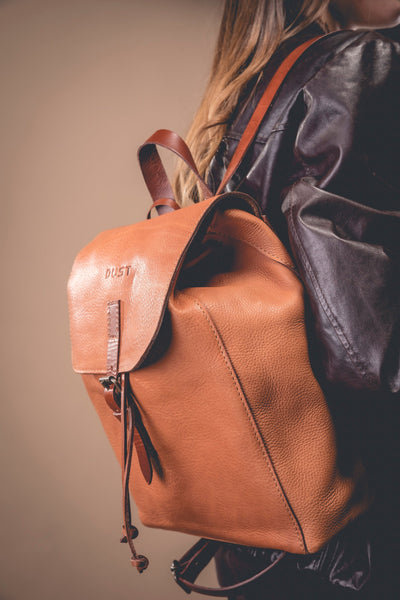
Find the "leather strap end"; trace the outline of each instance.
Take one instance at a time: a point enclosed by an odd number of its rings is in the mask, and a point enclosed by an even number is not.
[[[103,393],[108,406],[109,406],[115,416],[120,416],[120,413],[121,414],[119,405],[116,403],[114,395],[114,386],[113,386],[108,389],[105,389]]]
[[[143,476],[147,484],[150,485],[152,481],[153,475],[153,470],[151,460],[149,454],[141,436],[138,430],[139,429],[135,429],[134,436],[134,444],[140,467]]]
[[[132,556],[131,558],[131,562],[132,566],[136,568],[140,574],[141,573],[148,568],[149,562],[148,558],[142,555],[138,555],[136,558]]]

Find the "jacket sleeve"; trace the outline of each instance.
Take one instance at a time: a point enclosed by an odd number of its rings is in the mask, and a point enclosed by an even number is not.
[[[310,300],[314,332],[320,348],[324,373],[329,381],[357,389],[386,390],[396,394],[400,389],[400,280],[400,46],[375,32],[368,32],[329,61],[303,88],[304,115],[296,136],[288,185],[283,194],[282,210],[286,218],[291,247]]]

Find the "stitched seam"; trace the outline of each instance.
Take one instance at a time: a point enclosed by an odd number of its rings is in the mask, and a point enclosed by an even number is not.
[[[291,224],[293,233],[295,237],[307,271],[309,275],[314,289],[321,305],[335,332],[340,342],[356,368],[363,377],[367,379],[370,383],[374,383],[374,380],[366,371],[356,352],[353,348],[339,324],[326,299],[319,284],[316,276],[309,262],[308,257],[295,228],[293,214],[294,195],[292,189],[289,193],[290,200],[289,205],[289,220]]]
[[[282,126],[284,125],[276,125],[270,132],[268,136],[257,135],[254,139],[254,143],[263,143],[267,142],[269,138],[272,134],[286,131],[290,126],[288,125]],[[242,134],[232,132],[223,137],[226,140],[240,141]]]
[[[220,231],[214,230],[209,230],[208,234],[215,234],[219,236],[222,236],[226,238],[246,244],[251,247],[261,252],[261,253],[282,265],[294,270],[293,265],[287,262],[282,261],[279,257],[271,253],[265,249],[261,247],[257,246],[246,240],[240,239],[226,233]]]
[[[304,536],[298,520],[294,513],[284,492],[278,476],[273,465],[273,462],[256,424],[250,408],[248,404],[228,354],[225,348],[220,335],[207,310],[194,296],[186,292],[181,292],[192,299],[201,311],[208,322],[215,337],[222,356],[229,372],[231,376],[241,402],[244,408],[253,432],[253,434],[266,460],[267,465],[279,495],[292,522],[298,539],[304,551],[307,552],[307,549]]]

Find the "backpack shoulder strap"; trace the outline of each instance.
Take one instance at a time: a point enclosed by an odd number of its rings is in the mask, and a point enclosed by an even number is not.
[[[294,49],[284,60],[271,79],[258,103],[254,112],[243,133],[238,145],[221,182],[216,193],[217,195],[221,193],[228,182],[235,173],[255,136],[259,127],[271,104],[275,96],[291,68],[300,57],[312,44],[323,36],[319,36],[308,40]]]

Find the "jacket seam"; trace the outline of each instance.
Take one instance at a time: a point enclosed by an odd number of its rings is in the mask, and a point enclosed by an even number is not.
[[[280,133],[286,131],[288,128],[288,126],[278,126],[276,127],[275,127],[271,130],[269,135],[264,137],[262,136],[260,137],[256,135],[256,136],[253,141],[253,143],[263,143],[267,142],[271,134]],[[242,136],[241,135],[234,132],[232,133],[228,132],[230,133],[228,133],[224,135],[224,139],[228,140],[230,139],[239,142]]]

